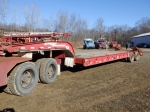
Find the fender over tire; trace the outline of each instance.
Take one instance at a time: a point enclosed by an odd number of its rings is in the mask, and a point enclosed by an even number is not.
[[[40,72],[40,78],[42,82],[47,84],[51,83],[56,79],[58,72],[58,68],[56,60],[52,58],[51,58],[44,60],[42,64],[41,63]]]
[[[38,82],[39,76],[38,77],[38,72],[37,68],[34,63],[30,62],[26,62],[21,64],[20,64],[15,67],[11,72],[9,76],[8,86],[10,90],[12,93],[13,94],[21,96],[23,96],[27,95],[32,92],[35,88]]]

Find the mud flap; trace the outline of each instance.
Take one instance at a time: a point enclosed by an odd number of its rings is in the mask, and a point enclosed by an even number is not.
[[[65,59],[65,63],[64,63],[66,66],[73,67],[74,63],[74,58],[66,57]]]

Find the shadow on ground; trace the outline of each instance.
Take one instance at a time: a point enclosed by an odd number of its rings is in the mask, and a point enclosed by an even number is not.
[[[1,111],[0,109],[0,112],[14,112],[16,111],[12,108],[7,108]]]

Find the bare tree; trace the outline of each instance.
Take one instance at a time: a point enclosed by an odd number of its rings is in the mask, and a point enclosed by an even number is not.
[[[77,32],[77,22],[79,17],[76,17],[78,16],[74,13],[70,15],[69,18],[67,26],[69,26],[67,28],[69,29],[67,30],[73,33]]]
[[[130,41],[130,37],[131,37],[129,32],[131,29],[128,25],[124,25],[120,26],[116,25],[112,25],[114,26],[108,27],[107,35],[108,37],[107,36],[109,42],[110,41],[115,40],[123,46],[127,43],[125,42],[129,42]]]
[[[30,6],[25,6],[24,14],[25,18],[25,24],[28,31],[34,31],[37,26],[38,28],[38,25],[40,17],[40,12],[39,8],[35,7],[37,6],[33,4]]]
[[[103,38],[104,36],[105,27],[104,24],[104,20],[102,18],[98,18],[100,19],[97,19],[95,28],[98,32],[99,30],[99,38]]]
[[[11,29],[10,27],[11,31],[21,31],[21,28],[20,30],[19,26],[21,22],[21,17],[18,11],[18,9],[16,5],[11,9],[12,16],[11,20],[12,18],[12,22],[10,23],[11,25]]]
[[[49,19],[49,29],[50,31],[54,31],[54,21],[52,16],[50,16]]]
[[[67,27],[68,13],[66,12],[59,11],[57,15],[57,17],[58,17],[56,21],[55,28],[56,31],[65,32]]]
[[[5,20],[7,13],[7,8],[8,0],[0,0],[0,11],[1,25],[3,25],[4,27]]]
[[[42,22],[42,29],[45,31],[50,31],[50,21],[47,19],[43,19]]]
[[[75,25],[76,25],[76,30],[74,38],[75,43],[76,42],[81,42],[81,40],[85,40],[83,39],[88,38],[88,30],[87,32],[88,26],[87,21],[84,19],[78,18]]]
[[[150,32],[150,18],[146,17],[145,17],[140,20],[136,22],[136,28],[137,26],[140,33],[145,33]]]

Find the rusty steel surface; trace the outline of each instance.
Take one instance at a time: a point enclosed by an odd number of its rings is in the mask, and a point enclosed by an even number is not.
[[[24,62],[32,59],[28,58],[24,58],[18,57],[0,57],[0,86],[6,85],[7,83],[7,73],[18,63]]]

